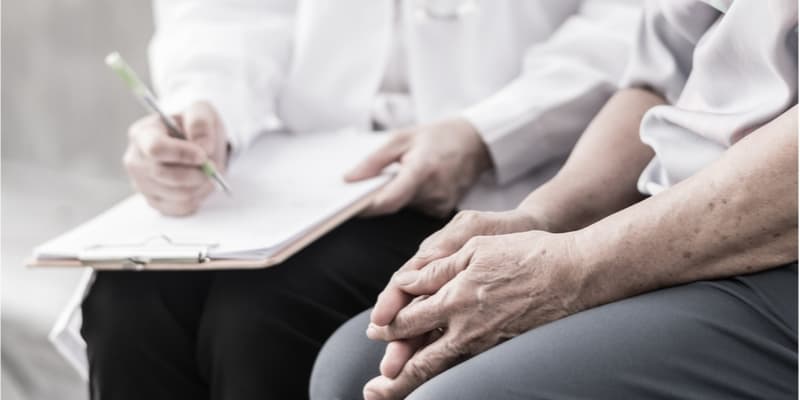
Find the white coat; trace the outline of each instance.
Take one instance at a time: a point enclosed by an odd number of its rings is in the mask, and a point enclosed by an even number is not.
[[[492,158],[495,173],[482,179],[460,204],[461,208],[506,209],[514,207],[525,195],[552,175],[587,124],[616,88],[623,71],[640,12],[639,0],[399,0],[278,1],[274,0],[155,0],[156,33],[150,47],[152,79],[166,109],[177,112],[197,100],[207,100],[218,109],[236,153],[245,150],[258,134],[267,130],[324,131],[346,128],[370,129],[374,99],[378,94],[398,32],[404,45],[405,80],[410,94],[413,120],[420,123],[461,115],[479,130]],[[51,334],[59,349],[86,375],[85,344],[79,335],[80,317],[79,305],[92,280],[89,274]],[[402,26],[393,27],[398,12]]]

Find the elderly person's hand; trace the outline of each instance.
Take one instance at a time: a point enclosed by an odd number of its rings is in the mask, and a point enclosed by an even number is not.
[[[405,293],[422,296],[399,311],[391,323],[385,326],[370,324],[366,334],[372,339],[388,341],[406,340],[408,360],[396,375],[382,376],[373,379],[364,388],[365,399],[398,399],[404,397],[424,382],[464,359],[488,349],[499,343],[538,326],[574,313],[583,308],[578,296],[583,279],[579,257],[575,252],[573,235],[548,233],[543,231],[531,231],[504,235],[472,237],[460,250],[449,256],[433,261],[420,270],[409,269],[397,274],[393,280]]]
[[[495,212],[461,211],[446,226],[423,241],[417,253],[395,273],[395,279],[391,280],[379,296],[371,314],[371,323],[381,326],[389,324],[395,317],[398,311],[410,303],[415,296],[405,291],[396,278],[401,276],[406,271],[418,270],[435,260],[449,256],[462,248],[467,241],[477,236],[497,235],[534,230],[550,230],[549,224],[531,203],[525,207],[507,211]],[[428,339],[424,336],[408,340],[397,340],[389,343],[380,365],[380,371],[384,376],[393,377],[398,374],[415,350]]]
[[[468,210],[459,212],[445,227],[430,236],[421,243],[415,255],[400,268],[379,296],[371,315],[371,323],[382,326],[389,324],[395,317],[398,311],[408,304],[414,296],[404,291],[402,287],[398,285],[397,280],[404,272],[418,270],[435,260],[443,258],[451,255],[463,247],[472,237],[497,235],[534,230],[548,230],[548,223],[535,212],[519,208],[513,210],[498,212],[481,212]]]
[[[396,162],[400,164],[396,177],[378,192],[370,206],[364,211],[363,215],[377,215],[393,213],[408,205],[413,206],[430,215],[443,216],[453,210],[464,193],[484,171],[490,168],[491,163],[487,148],[475,128],[468,122],[460,117],[430,124],[397,131],[387,143],[363,161],[344,177],[349,181],[358,181],[378,175],[384,168]]]

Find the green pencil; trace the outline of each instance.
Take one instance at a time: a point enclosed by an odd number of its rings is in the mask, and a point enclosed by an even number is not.
[[[131,90],[144,107],[158,115],[167,128],[168,133],[171,137],[186,140],[186,136],[181,132],[175,120],[161,110],[154,95],[142,82],[137,75],[124,60],[118,52],[113,52],[106,57],[105,61],[108,66],[118,74]],[[217,184],[226,194],[230,195],[231,191],[228,185],[211,163],[208,161],[201,165],[201,170],[210,178],[214,180]]]

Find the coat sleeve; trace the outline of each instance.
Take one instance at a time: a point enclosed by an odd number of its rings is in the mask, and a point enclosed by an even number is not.
[[[288,0],[153,0],[156,30],[149,47],[151,74],[154,86],[160,96],[163,107],[169,112],[179,112],[195,101],[205,100],[212,104],[220,114],[231,144],[236,151],[245,148],[260,132],[278,124],[275,109],[276,96],[283,81],[291,49],[294,1]]]
[[[462,115],[477,128],[488,148],[494,164],[495,178],[502,184],[510,181],[569,152],[586,126],[615,90],[625,68],[635,29],[641,14],[641,2],[634,0],[585,1],[576,13],[567,18],[547,40],[533,45],[525,52],[521,74],[506,86],[488,98],[465,110]]]

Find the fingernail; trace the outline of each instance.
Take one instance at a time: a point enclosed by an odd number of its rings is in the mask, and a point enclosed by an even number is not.
[[[409,285],[413,283],[417,280],[419,275],[419,271],[413,270],[404,271],[397,274],[394,279],[395,283],[401,286],[405,286]]]
[[[373,336],[377,335],[378,331],[377,327],[374,324],[370,323],[366,331],[366,335],[369,337],[373,337]]]

